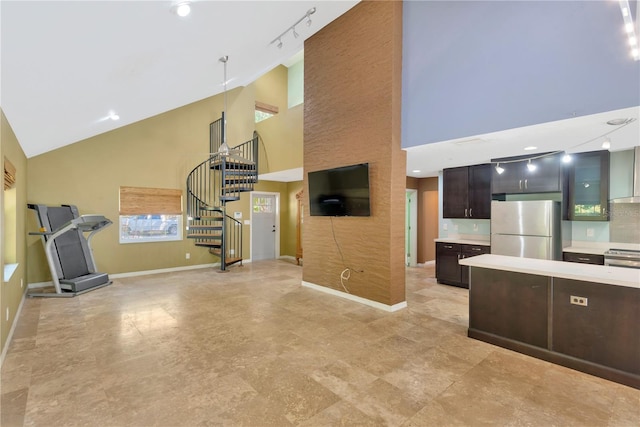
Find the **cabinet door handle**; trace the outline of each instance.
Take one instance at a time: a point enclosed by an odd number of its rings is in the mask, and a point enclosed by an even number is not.
[[[472,208],[469,208],[469,217],[472,217]]]
[[[465,212],[464,216],[467,217],[468,217],[468,210],[469,209],[465,208]]]
[[[519,183],[519,189],[522,190],[522,181],[520,178]]]
[[[471,248],[472,251],[481,251],[481,249],[479,248]]]
[[[524,183],[525,181],[525,189],[528,189],[528,179],[525,179]]]
[[[578,260],[583,261],[590,261],[590,258],[578,257]]]
[[[452,246],[450,245],[444,245],[444,248],[451,249],[452,249]]]

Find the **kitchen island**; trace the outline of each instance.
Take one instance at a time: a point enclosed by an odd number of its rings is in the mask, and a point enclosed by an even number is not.
[[[640,389],[640,270],[486,254],[460,260],[460,264],[470,267],[469,316],[468,336],[480,340]]]

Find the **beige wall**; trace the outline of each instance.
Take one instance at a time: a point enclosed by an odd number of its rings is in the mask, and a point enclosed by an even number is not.
[[[347,267],[364,272],[353,272],[346,286],[351,294],[392,306],[405,300],[404,229],[406,154],[400,147],[400,126],[402,30],[402,2],[364,2],[360,3],[307,40],[305,44],[304,165],[305,172],[365,162],[370,164],[371,217],[306,217],[303,229],[304,255],[303,281],[342,291],[339,274]],[[333,237],[334,233],[340,247],[339,251]],[[304,201],[308,207],[308,194]]]
[[[5,156],[16,168],[16,186],[10,191],[14,194],[7,194],[4,190],[0,198],[0,214],[2,219],[0,223],[2,238],[0,242],[0,268],[4,272],[5,256],[8,262],[20,264],[8,283],[3,281],[0,291],[0,352],[4,352],[8,335],[14,322],[17,311],[26,289],[26,273],[27,269],[26,242],[25,236],[27,232],[25,226],[28,175],[27,174],[27,160],[12,129],[3,112],[0,109],[0,159],[3,165]],[[12,200],[7,203],[15,206],[15,217],[7,222],[4,214],[5,204],[5,195]],[[10,248],[5,248],[5,236],[16,240],[10,242]]]
[[[280,110],[277,115],[256,124],[256,129],[260,136],[260,161],[259,168],[261,173],[265,173],[301,167],[303,162],[303,108],[302,104],[288,110],[288,75],[287,68],[283,66],[278,66],[262,77],[255,83],[255,96],[257,101],[277,106]],[[265,147],[269,147],[269,156],[265,152]]]
[[[96,235],[91,241],[98,269],[112,274],[214,263],[219,259],[207,252],[206,248],[195,247],[190,239],[171,242],[118,244],[118,195],[120,186],[131,186],[184,189],[187,175],[196,165],[205,160],[209,149],[209,123],[219,118],[223,108],[223,95],[218,95],[29,159],[29,183],[27,196],[28,202],[51,205],[76,204],[82,214],[98,213],[112,219],[115,224]],[[234,89],[228,93],[228,144],[234,146],[251,139],[255,127],[254,118],[255,95],[261,83],[258,81],[246,87]],[[29,262],[27,276],[29,283],[48,281],[50,277],[41,242],[37,237],[29,237],[27,241]],[[243,194],[241,200],[228,204],[228,212],[241,211],[245,220],[250,217],[249,194]],[[261,131],[269,158],[277,158],[268,142],[288,138],[285,132],[273,137],[269,128]],[[279,80],[267,75],[271,88],[284,91],[286,108],[286,78],[282,80],[282,70],[276,70]],[[260,182],[256,188],[262,191],[281,191],[284,197],[287,191],[286,186],[279,183]],[[250,226],[243,225],[243,258],[250,259]],[[37,229],[36,216],[27,214],[28,229]],[[278,143],[293,145],[296,141],[285,140]],[[281,196],[281,202],[288,207],[286,198]],[[185,259],[186,253],[190,253],[190,260]]]

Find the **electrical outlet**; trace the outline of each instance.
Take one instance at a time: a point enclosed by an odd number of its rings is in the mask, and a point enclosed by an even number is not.
[[[570,303],[574,305],[587,306],[588,306],[588,298],[584,297],[570,295]]]
[[[594,229],[592,228],[587,228],[586,231],[586,236],[589,237],[594,237]]]
[[[443,230],[446,231],[448,230],[448,223],[443,223]]]
[[[186,260],[190,259],[190,253],[186,253],[185,255],[185,259],[188,259]]]
[[[478,231],[478,226],[475,222],[473,225],[473,231]]]
[[[230,249],[229,251],[230,255],[235,255],[235,251],[234,249]]]

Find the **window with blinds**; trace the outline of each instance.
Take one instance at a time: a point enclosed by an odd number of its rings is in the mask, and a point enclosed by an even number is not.
[[[182,239],[182,190],[170,189],[135,187],[126,187],[122,186],[119,193],[119,207],[120,243],[128,243],[173,241]]]

